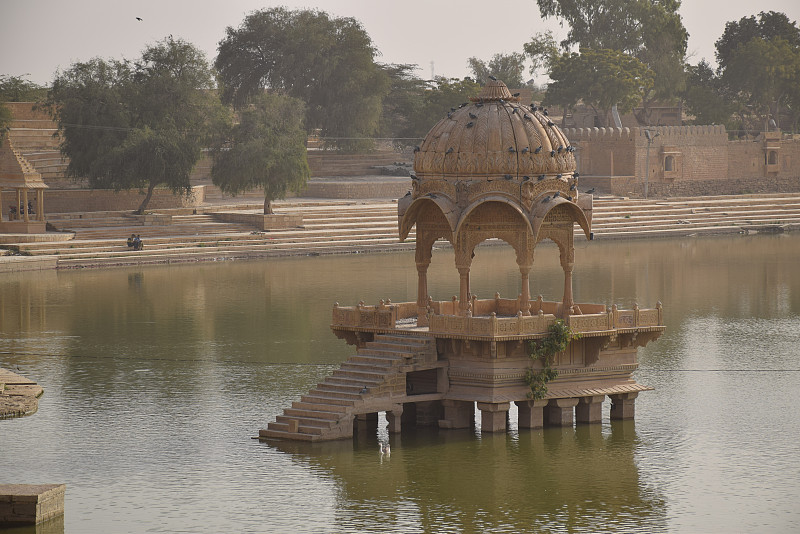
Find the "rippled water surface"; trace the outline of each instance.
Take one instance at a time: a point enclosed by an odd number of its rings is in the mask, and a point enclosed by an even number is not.
[[[421,429],[391,437],[392,456],[381,459],[377,444],[387,433],[332,443],[269,445],[250,439],[289,404],[331,372],[354,351],[328,329],[332,303],[415,300],[416,280],[413,253],[345,256],[77,272],[21,273],[0,278],[0,365],[38,381],[46,389],[36,415],[0,422],[0,483],[67,483],[66,516],[42,532],[600,532],[800,532],[800,290],[800,236],[788,235],[578,244],[574,292],[577,301],[649,307],[662,300],[667,333],[641,351],[637,380],[657,389],[639,395],[635,422],[609,422],[607,401],[602,425],[482,435],[478,432]],[[510,248],[480,247],[473,268],[473,292],[480,297],[517,295],[519,274]],[[532,292],[557,301],[563,284],[556,247],[539,247],[532,277]],[[451,250],[436,252],[428,280],[433,297],[443,301],[459,291]]]

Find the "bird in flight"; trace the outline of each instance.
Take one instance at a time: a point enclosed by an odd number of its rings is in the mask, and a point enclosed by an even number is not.
[[[144,20],[142,18],[137,16],[136,19],[136,20],[141,22],[142,21]]]

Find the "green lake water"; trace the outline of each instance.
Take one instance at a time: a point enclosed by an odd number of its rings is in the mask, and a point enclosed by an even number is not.
[[[381,458],[377,440],[389,438],[382,424],[376,436],[328,443],[271,445],[251,439],[283,410],[355,352],[330,332],[332,303],[416,300],[414,253],[335,256],[138,268],[10,274],[0,277],[0,365],[37,381],[46,390],[35,416],[0,421],[0,483],[67,483],[65,518],[37,532],[99,533],[114,532],[430,532],[799,532],[800,516],[800,234],[578,243],[573,287],[576,301],[648,307],[663,302],[666,334],[640,351],[636,381],[656,387],[637,399],[635,421],[609,423],[606,400],[603,424],[527,431],[512,426],[505,434],[420,429],[391,436],[392,456]],[[477,297],[516,296],[520,277],[510,247],[485,246],[478,248],[472,272],[472,288]],[[564,283],[556,246],[539,246],[531,279],[532,294],[558,301]],[[430,293],[440,301],[459,293],[451,249],[436,250],[429,275]]]

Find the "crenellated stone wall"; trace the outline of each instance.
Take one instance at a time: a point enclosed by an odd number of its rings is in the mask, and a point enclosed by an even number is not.
[[[571,143],[577,147],[578,170],[584,177],[583,185],[596,187],[601,191],[621,195],[644,196],[646,181],[649,196],[680,196],[769,192],[800,192],[800,140],[785,137],[779,132],[764,132],[754,141],[730,141],[723,125],[706,125],[701,126],[665,126],[648,128],[651,136],[649,144],[644,128],[569,128],[564,130]]]

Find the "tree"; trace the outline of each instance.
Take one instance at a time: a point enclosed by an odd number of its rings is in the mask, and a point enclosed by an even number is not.
[[[719,77],[704,59],[695,66],[687,65],[686,69],[687,73],[686,87],[683,96],[688,112],[695,116],[694,124],[728,124],[737,107],[735,102],[728,93]]]
[[[16,76],[0,75],[0,140],[2,140],[10,127],[12,116],[10,108],[4,102],[19,102],[38,101],[46,97],[47,89],[27,80],[22,77]]]
[[[593,107],[603,122],[602,127],[607,124],[610,111],[613,105],[617,104],[620,112],[625,113],[631,110],[651,88],[653,83],[653,75],[649,68],[636,58],[615,50],[606,50],[583,49],[578,53],[564,53],[553,63],[550,74],[552,81],[549,85],[544,102],[549,105],[556,104],[572,109],[580,100]]]
[[[271,201],[285,197],[288,190],[298,191],[305,185],[310,174],[307,158],[306,133],[303,127],[304,105],[302,101],[285,95],[263,93],[252,98],[249,105],[239,113],[240,119],[212,150],[214,162],[211,171],[213,183],[226,193],[236,194],[258,187],[263,188],[265,193],[264,214],[272,214]]]
[[[87,178],[90,187],[115,189],[146,188],[147,192],[137,212],[142,213],[146,208],[157,185],[165,185],[175,193],[190,193],[189,174],[200,157],[211,120],[219,113],[220,103],[213,90],[213,75],[202,53],[191,44],[171,37],[146,48],[139,60],[135,62],[94,59],[73,64],[68,70],[57,75],[47,101],[62,133],[61,152],[70,159],[66,174],[75,179]]]
[[[559,48],[552,33],[549,29],[548,31],[535,34],[529,42],[524,44],[524,52],[531,62],[530,74],[536,74],[540,69],[546,72],[549,72],[553,63],[559,56]]]
[[[680,0],[537,0],[543,18],[554,17],[563,19],[570,27],[567,37],[561,44],[564,49],[577,44],[580,48],[609,49],[618,50],[634,56],[650,68],[654,77],[653,91],[643,96],[645,107],[655,100],[667,100],[673,98],[683,90],[685,81],[683,68],[688,42],[688,33],[684,27],[678,10],[680,6]]]
[[[756,17],[745,17],[736,22],[729,22],[716,45],[720,76],[728,91],[737,99],[742,110],[741,115],[744,124],[750,116],[765,125],[770,114],[780,123],[781,112],[789,108],[796,123],[800,103],[800,29],[783,14],[774,12],[762,12]]]
[[[382,99],[389,89],[389,78],[374,60],[377,53],[369,36],[358,21],[352,18],[332,18],[325,12],[309,10],[292,11],[279,7],[254,12],[247,16],[239,28],[227,27],[225,38],[219,43],[216,64],[223,86],[222,99],[240,109],[265,89],[278,90],[304,101],[307,107],[306,126],[309,130],[319,128],[322,136],[331,138],[328,144],[340,149],[353,149],[364,145],[363,138],[373,135],[379,125]]]
[[[482,86],[488,82],[489,76],[493,76],[502,81],[509,87],[514,88],[518,88],[524,85],[523,75],[524,69],[525,55],[521,53],[501,54],[498,53],[493,55],[491,60],[487,63],[474,57],[468,58],[468,64],[474,75],[474,79]]]

